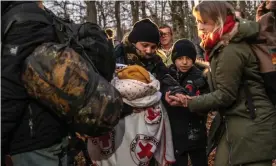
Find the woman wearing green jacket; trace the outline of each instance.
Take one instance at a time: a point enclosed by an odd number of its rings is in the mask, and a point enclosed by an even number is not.
[[[276,157],[276,110],[265,91],[263,80],[261,76],[258,61],[247,42],[253,40],[257,35],[259,31],[259,27],[258,23],[244,20],[237,20],[234,15],[234,9],[229,3],[220,1],[203,1],[194,8],[193,13],[197,21],[198,33],[202,40],[201,45],[204,49],[206,53],[205,58],[210,62],[209,85],[212,92],[195,97],[191,97],[182,95],[171,96],[167,93],[165,99],[172,105],[177,105],[188,106],[191,112],[206,113],[211,110],[216,110],[221,116],[223,120],[222,128],[226,129],[222,133],[218,143],[215,166],[271,166],[272,159]]]

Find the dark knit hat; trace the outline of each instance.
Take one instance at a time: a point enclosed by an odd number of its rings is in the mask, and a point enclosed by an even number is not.
[[[157,25],[149,19],[144,19],[139,21],[134,24],[133,28],[128,37],[129,42],[133,43],[142,42],[149,42],[157,44],[160,42],[160,35],[159,30]]]
[[[186,56],[192,59],[194,64],[194,61],[195,63],[197,52],[196,54],[196,49],[194,45],[190,40],[186,39],[181,39],[177,41],[176,41],[174,45],[173,44],[173,48],[171,58],[174,64],[176,59],[182,56]]]

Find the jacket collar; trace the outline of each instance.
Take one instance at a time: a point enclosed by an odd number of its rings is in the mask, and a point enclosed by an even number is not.
[[[224,34],[221,38],[221,39],[218,43],[212,50],[210,54],[210,55],[209,59],[210,57],[210,61],[216,51],[228,45],[232,38],[238,33],[238,28],[239,24],[237,21],[234,27],[231,32]]]

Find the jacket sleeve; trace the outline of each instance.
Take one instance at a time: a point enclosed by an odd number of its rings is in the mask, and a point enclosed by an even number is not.
[[[238,92],[239,86],[241,82],[242,73],[244,64],[244,60],[240,54],[237,50],[231,50],[226,46],[219,54],[216,61],[212,63],[216,63],[216,67],[212,74],[213,80],[215,80],[217,86],[216,90],[210,93],[198,96],[191,100],[189,104],[189,109],[193,112],[205,112],[214,109],[225,108],[231,105],[236,99]]]
[[[202,77],[203,81],[204,79],[205,84],[199,88],[200,94],[206,94],[210,92],[210,90],[208,84],[208,83],[205,77]]]
[[[264,85],[268,96],[271,100],[274,105],[276,105],[276,83],[275,85],[276,79],[276,71],[274,71],[272,72],[262,73],[262,76],[264,80]]]
[[[169,73],[168,69],[164,63],[163,62],[161,58],[157,55],[155,55],[159,57],[158,58],[156,65],[156,71],[157,79],[160,81],[165,75]]]

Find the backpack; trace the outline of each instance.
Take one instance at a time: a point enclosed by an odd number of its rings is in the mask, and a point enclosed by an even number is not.
[[[273,104],[276,105],[276,27],[276,19],[275,21],[276,12],[272,10],[260,17],[258,21],[260,26],[260,31],[258,35],[257,40],[250,43],[252,49],[259,61],[260,65],[260,70],[262,74],[264,81],[264,85],[267,93]]]
[[[29,5],[38,5],[33,2],[17,2],[7,8],[2,16],[2,56],[3,60],[1,64],[2,73],[1,80],[4,81],[2,97],[2,103],[11,101],[22,104],[16,108],[18,113],[28,109],[28,103],[30,98],[38,99],[43,105],[48,107],[61,118],[66,120],[73,132],[78,132],[83,135],[94,136],[102,135],[114,127],[118,123],[123,103],[119,93],[109,82],[112,78],[115,67],[115,60],[113,54],[113,48],[108,41],[105,32],[96,24],[91,23],[77,24],[57,18],[50,10],[40,10],[34,7],[34,10],[26,11],[21,5],[25,3],[34,3]],[[4,40],[11,27],[16,26],[21,24],[29,25],[36,30],[41,30],[32,34],[27,38],[21,38],[20,34],[12,34],[20,40],[19,45],[4,44],[11,42]],[[54,25],[55,32],[49,30]],[[16,7],[20,11],[14,10],[9,10]],[[36,27],[32,27],[33,23],[37,23]],[[10,109],[2,105],[2,109]],[[54,35],[56,38],[55,42],[52,40]],[[37,37],[33,40],[32,41],[32,37]]]

